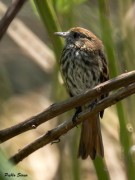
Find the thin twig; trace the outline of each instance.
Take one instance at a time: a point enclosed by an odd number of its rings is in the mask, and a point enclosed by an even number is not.
[[[91,110],[80,113],[78,117],[77,122],[76,124],[73,124],[71,120],[66,121],[55,128],[49,131],[45,134],[26,146],[16,154],[9,159],[15,164],[19,163],[21,161],[29,155],[31,154],[40,148],[46,145],[55,140],[60,138],[60,136],[66,133],[78,124],[85,120],[89,117],[98,112],[114,104],[130,95],[135,93],[135,82],[127,87],[120,89],[119,91],[114,93],[108,97],[97,103],[97,105]]]
[[[85,93],[69,99],[65,101],[58,103],[52,105],[42,112],[18,124],[0,131],[0,141],[1,143],[6,141],[7,140],[20,134],[29,130],[35,129],[37,127],[41,124],[59,115],[76,107],[79,105],[82,105],[96,98],[102,94],[106,93],[119,88],[128,86],[130,84],[134,82],[135,82],[135,71],[130,71],[132,72],[125,73],[117,77],[105,82],[90,90],[86,92]]]
[[[9,7],[3,17],[0,21],[0,40],[1,40],[7,29],[10,24],[14,18],[20,10],[26,1],[27,0],[14,0]]]

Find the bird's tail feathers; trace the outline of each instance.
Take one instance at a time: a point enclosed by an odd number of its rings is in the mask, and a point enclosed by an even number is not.
[[[81,135],[80,142],[79,146],[78,157],[82,157],[80,158],[85,159],[90,155],[91,159],[95,160],[96,155],[98,155],[102,157],[104,156],[104,151],[102,139],[100,124],[99,116],[98,114],[90,118],[82,123]]]

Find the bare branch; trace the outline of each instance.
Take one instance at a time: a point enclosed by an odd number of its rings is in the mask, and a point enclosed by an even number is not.
[[[14,18],[20,10],[23,5],[26,1],[27,0],[14,0],[9,7],[6,12],[2,19],[0,21],[0,38],[1,40],[6,31],[8,27]]]
[[[42,112],[18,124],[0,131],[0,141],[1,143],[7,140],[20,134],[29,130],[35,129],[37,127],[41,124],[49,120],[50,119],[55,117],[78,106],[81,105],[85,104],[85,103],[90,101],[93,99],[94,99],[102,94],[106,93],[119,88],[129,86],[127,85],[131,84],[135,82],[135,71],[130,71],[132,72],[125,73],[117,77],[103,83],[88,91],[83,94],[76,96],[65,101],[58,103],[52,105]]]
[[[49,131],[45,134],[31,143],[32,144],[29,144],[12,157],[9,159],[15,164],[17,164],[29,155],[34,152],[40,148],[57,139],[62,135],[66,133],[75,126],[72,122],[72,120],[69,120],[61,124],[55,128]],[[135,93],[135,83],[132,84],[122,89],[121,89],[117,92],[114,93],[108,97],[97,103],[97,104],[93,109],[88,111],[88,110],[79,114],[76,125],[81,123],[81,122],[85,120],[89,117],[98,112],[99,112],[104,109],[127,97],[128,96]]]

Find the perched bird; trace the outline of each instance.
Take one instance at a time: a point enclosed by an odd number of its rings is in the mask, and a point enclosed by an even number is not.
[[[65,45],[61,55],[60,64],[60,68],[63,75],[66,86],[68,92],[71,97],[82,93],[87,90],[92,88],[101,83],[109,79],[109,75],[107,63],[104,52],[102,42],[91,32],[83,28],[79,27],[75,27],[66,32],[57,32],[54,34],[65,38]],[[97,154],[102,157],[104,156],[104,151],[101,133],[99,115],[102,119],[104,111],[101,112],[93,116],[82,122],[82,125],[80,141],[78,155],[79,158],[86,159],[89,155],[94,160]],[[73,117],[73,123],[75,120],[77,115],[82,111],[92,107],[101,99],[105,98],[109,94],[104,94],[100,98],[93,101],[81,107],[77,107],[75,115]]]

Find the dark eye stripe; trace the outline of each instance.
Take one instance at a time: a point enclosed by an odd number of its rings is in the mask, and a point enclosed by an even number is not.
[[[86,35],[79,32],[73,32],[74,39],[75,38],[79,38],[77,37],[84,38],[85,38],[91,41],[93,39],[91,37],[87,36]]]
[[[80,33],[76,32],[74,32],[73,36],[75,37],[73,38],[78,38],[80,35]]]

